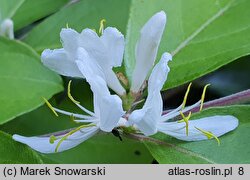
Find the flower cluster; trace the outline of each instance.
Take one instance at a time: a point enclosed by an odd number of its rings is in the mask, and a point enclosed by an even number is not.
[[[185,107],[186,101],[190,87],[189,86],[182,104],[177,108],[166,114],[163,114],[163,102],[160,92],[167,78],[169,71],[168,62],[172,60],[171,54],[165,52],[161,57],[158,63],[154,66],[158,49],[167,20],[165,12],[162,11],[157,13],[142,27],[135,51],[136,63],[132,77],[130,91],[128,94],[112,69],[121,66],[123,58],[125,43],[124,36],[116,28],[110,27],[104,28],[102,20],[99,32],[100,36],[94,30],[86,29],[79,33],[72,29],[68,28],[62,29],[60,35],[63,47],[64,48],[51,50],[47,49],[43,51],[41,58],[44,65],[61,75],[80,78],[85,78],[90,85],[93,95],[94,110],[92,112],[80,105],[80,103],[74,99],[70,93],[70,82],[68,86],[68,97],[85,113],[79,114],[69,112],[52,107],[47,100],[44,100],[55,114],[60,113],[73,117],[73,121],[84,124],[74,129],[63,133],[56,133],[51,136],[31,137],[26,137],[18,135],[12,135],[15,140],[21,142],[42,153],[49,153],[60,152],[71,148],[81,143],[94,135],[100,131],[110,132],[115,128],[131,128],[137,133],[141,133],[148,136],[161,132],[179,139],[187,141],[194,141],[214,138],[219,142],[218,137],[234,129],[238,126],[238,119],[232,116],[214,116],[193,120],[189,120],[191,115],[190,109],[200,106],[202,108],[206,87],[204,89],[201,100],[189,107]],[[134,105],[140,103],[137,96],[140,96],[147,85],[148,96],[142,108],[134,110]],[[183,119],[179,121],[173,121],[173,119],[180,116]],[[132,99],[132,101],[126,109],[124,104],[131,101],[127,99]],[[116,94],[111,94],[109,88],[113,90]]]

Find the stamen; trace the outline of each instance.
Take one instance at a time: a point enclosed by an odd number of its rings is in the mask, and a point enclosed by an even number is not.
[[[186,126],[186,134],[188,137],[188,130],[189,124],[189,120],[191,116],[191,112],[190,111],[187,117],[185,117],[185,116],[180,110],[181,117],[182,115],[183,120],[177,121],[180,123],[181,122],[185,122]]]
[[[53,109],[57,112],[65,115],[72,116],[72,115],[77,118],[81,118],[88,119],[94,118],[93,117],[85,115],[72,113],[67,111],[61,110],[53,107]]]
[[[195,128],[205,135],[208,139],[210,139],[215,138],[218,144],[219,145],[220,145],[220,141],[218,137],[213,134],[212,132],[208,131],[206,131],[202,129],[195,127]]]
[[[70,91],[71,83],[73,81],[70,80],[68,84],[68,90],[67,88],[68,92],[67,93],[69,98],[73,103],[78,104],[81,102],[75,100],[72,96]]]
[[[69,28],[69,24],[67,22],[66,24],[66,28]]]
[[[62,142],[66,140],[69,136],[77,132],[78,131],[79,131],[83,128],[85,128],[95,126],[95,124],[90,124],[86,125],[82,125],[71,131],[66,134],[65,136],[61,138],[56,147],[55,152],[58,152],[58,150]]]
[[[210,87],[210,84],[208,84],[204,87],[203,92],[201,98],[200,112],[202,110],[205,97],[206,90],[209,85]]]
[[[56,140],[58,139],[53,135],[51,135],[49,141],[52,145],[55,141]]]
[[[106,20],[104,19],[103,18],[100,22],[99,34],[102,35],[103,33],[104,27],[104,23],[106,23]]]
[[[191,82],[190,84],[189,84],[184,97],[182,105],[182,109],[184,109],[186,104],[187,99],[190,89],[190,88],[192,84]]]
[[[51,110],[55,115],[56,116],[58,117],[58,115],[53,107],[48,101],[48,100],[43,97],[43,101],[44,100],[46,104]]]

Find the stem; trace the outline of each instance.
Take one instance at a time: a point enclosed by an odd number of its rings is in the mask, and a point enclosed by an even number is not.
[[[204,103],[203,108],[204,109],[212,107],[221,106],[236,104],[247,103],[245,102],[250,102],[250,89],[244,91],[242,91],[238,93],[221,98]],[[196,107],[190,110],[193,113],[198,112],[200,108],[201,107]],[[170,110],[166,110],[162,113],[163,115],[168,113],[172,111]]]

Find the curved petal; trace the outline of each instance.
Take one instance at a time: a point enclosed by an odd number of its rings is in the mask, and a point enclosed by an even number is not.
[[[108,63],[110,67],[114,67],[121,66],[123,58],[124,48],[125,45],[124,38],[123,34],[120,32],[115,28],[111,27],[107,27],[104,31],[102,36],[100,37],[102,41],[106,48],[106,53],[108,54],[108,58],[106,63]]]
[[[106,70],[102,72],[104,72],[106,81],[109,87],[119,95],[121,95],[121,96],[125,94],[126,92],[126,91],[122,85],[121,84],[116,75],[112,69],[104,69]]]
[[[99,77],[105,78],[105,75],[104,75],[102,70],[100,66],[90,57],[88,52],[83,48],[81,48],[81,47],[77,49],[77,58],[76,63],[79,70],[82,74],[87,80],[88,81],[94,77],[97,76],[101,76]]]
[[[172,60],[172,58],[171,54],[167,53],[164,53],[161,58],[161,60],[157,63],[153,69],[151,74],[149,78],[148,85],[148,92],[149,94],[153,92],[153,91],[157,91],[160,92],[167,78],[168,74],[170,70],[168,66],[168,61]]]
[[[133,111],[131,115],[129,117],[129,123],[134,124],[132,123],[136,124],[136,127],[147,136],[155,134],[157,131],[157,124],[161,116],[162,112],[162,100],[160,92],[152,94],[149,96],[148,96],[146,101],[142,109]]]
[[[100,67],[105,66],[107,63],[107,52],[105,51],[105,47],[100,38],[95,31],[92,30],[87,28],[82,31],[80,35],[80,47],[84,48],[88,53],[90,57],[98,63]]]
[[[138,92],[138,91],[142,85],[154,63],[155,60],[162,35],[165,28],[166,20],[166,14],[162,11],[157,13],[152,17],[149,20],[143,27],[141,30],[139,39],[136,46],[136,63],[132,78],[132,83],[131,90],[134,92]]]
[[[160,131],[166,134],[174,137],[181,140],[188,141],[195,141],[204,140],[208,138],[202,133],[198,130],[195,128],[199,128],[201,129],[212,133],[216,136],[218,137],[235,129],[238,125],[238,120],[236,117],[227,115],[228,116],[213,116],[189,121],[189,132],[188,137],[186,134],[185,125],[184,123],[172,122],[159,123],[157,126],[158,127],[158,131]]]
[[[55,153],[56,148],[58,143],[60,140],[60,138],[57,140],[52,144],[50,142],[49,143],[50,139],[49,137],[28,137],[17,135],[13,135],[13,139],[16,141],[23,143],[29,146],[33,149],[42,153]],[[91,137],[96,134],[99,130],[97,127],[88,127],[90,128],[85,128],[71,135],[65,140],[62,142],[58,149],[58,152],[61,152],[72,148],[83,142]]]
[[[122,102],[120,98],[116,95],[111,95],[109,96],[103,97],[99,103],[100,111],[100,129],[104,131],[108,132],[112,131],[113,128],[117,126],[118,122],[122,116],[125,112],[123,111]]]
[[[75,62],[72,62],[68,57],[64,49],[59,49],[51,50],[47,49],[43,51],[41,57],[42,63],[50,69],[58,73],[59,74],[66,76],[75,77],[84,77],[80,71],[79,70]]]
[[[76,60],[77,50],[79,46],[79,41],[80,37],[79,33],[74,30],[70,28],[63,28],[60,33],[60,36],[63,47],[69,57],[69,58],[71,61],[75,61]]]

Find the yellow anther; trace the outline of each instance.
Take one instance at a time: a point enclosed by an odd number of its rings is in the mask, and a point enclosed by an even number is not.
[[[67,22],[66,24],[66,28],[69,28],[69,24]]]
[[[99,34],[102,35],[103,33],[104,27],[104,23],[105,25],[106,21],[105,19],[102,19],[100,22]]]
[[[83,128],[85,128],[95,126],[95,124],[89,124],[85,125],[82,125],[71,131],[66,134],[66,135],[61,138],[56,147],[55,152],[58,152],[58,150],[62,142],[66,140],[69,136],[82,129]]]
[[[206,131],[202,129],[195,127],[195,128],[205,135],[208,139],[210,139],[215,138],[218,144],[219,145],[220,145],[220,141],[218,137],[213,134],[212,132],[208,131]]]
[[[68,92],[67,93],[69,98],[73,103],[77,104],[81,103],[77,101],[72,97],[70,90],[71,84],[72,81],[70,80],[68,84],[68,90],[67,88]]]
[[[58,139],[53,135],[51,135],[49,141],[52,145],[55,141],[56,140]]]
[[[186,134],[188,137],[189,120],[191,116],[191,112],[190,111],[187,117],[180,111],[180,113],[183,119],[177,122],[181,123],[179,122],[185,122],[186,126]]]
[[[210,87],[210,84],[208,84],[204,87],[203,92],[201,98],[200,112],[202,110],[205,97],[206,90],[209,85]]]
[[[46,104],[51,110],[55,115],[56,116],[58,117],[58,115],[56,111],[55,111],[53,107],[48,101],[48,100],[43,97],[43,101],[44,100]]]
[[[190,84],[189,84],[184,97],[182,105],[182,109],[184,109],[186,104],[187,99],[190,89],[190,88],[192,84],[191,82]]]

